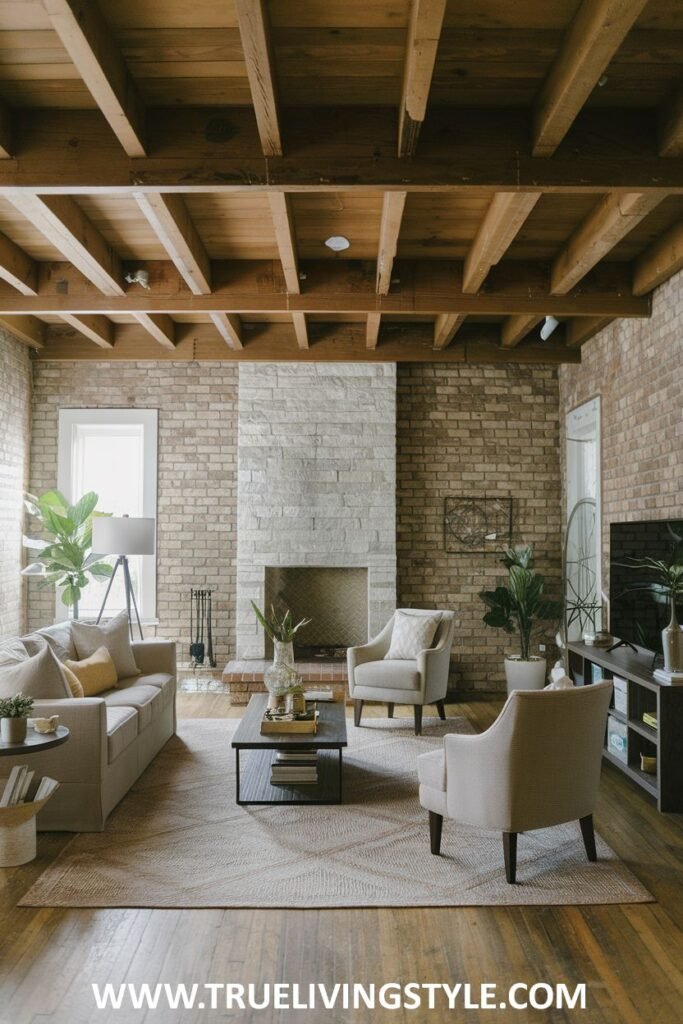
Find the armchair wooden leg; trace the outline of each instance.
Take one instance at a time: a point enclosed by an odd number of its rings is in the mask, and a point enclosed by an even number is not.
[[[439,700],[441,701],[436,701],[436,705],[438,712],[440,720],[446,720],[445,704],[444,700]]]
[[[415,735],[417,736],[421,735],[422,731],[422,705],[417,705],[417,703],[414,707],[414,727]]]
[[[588,860],[591,862],[596,862],[597,858],[593,820],[592,815],[588,815],[580,819],[580,824],[584,845]]]
[[[430,845],[432,855],[439,855],[442,835],[443,816],[429,810]]]
[[[387,715],[389,719],[393,719],[394,715],[394,704],[393,702],[389,702],[388,704],[387,702]]]
[[[513,884],[516,882],[517,837],[517,832],[503,832],[503,839],[504,855],[506,878],[508,883]]]
[[[354,726],[360,726],[363,706],[363,700],[358,699],[354,699]]]

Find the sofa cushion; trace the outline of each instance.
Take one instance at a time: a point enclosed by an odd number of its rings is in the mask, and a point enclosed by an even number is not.
[[[145,685],[154,686],[161,690],[163,699],[163,706],[166,707],[172,703],[175,689],[175,677],[167,673],[159,672],[161,673],[145,674],[121,680],[116,684],[116,689],[122,690],[132,686],[141,685]]]
[[[138,713],[136,709],[131,707],[106,707],[108,747],[108,763],[110,764],[136,739],[138,732]]]
[[[78,661],[68,660],[64,663],[65,667],[75,675],[82,685],[84,695],[89,697],[101,694],[115,686],[118,677],[114,663],[110,654],[106,647],[101,646],[90,656]]]
[[[76,621],[72,622],[72,635],[79,659],[87,658],[104,645],[111,655],[116,669],[118,680],[140,674],[131,646],[129,620],[126,612],[121,612],[106,623],[97,625]]]
[[[67,658],[74,659],[78,657],[71,630],[71,621],[69,620],[38,629],[37,634],[45,639],[59,660],[64,662]]]
[[[383,660],[370,662],[357,666],[354,671],[354,679],[355,685],[393,689],[417,690],[420,686],[420,679],[415,660]]]
[[[16,638],[4,641],[0,646],[0,667],[16,665],[28,659],[29,653],[22,640]]]
[[[136,684],[125,688],[112,690],[101,695],[108,707],[131,707],[137,709],[139,717],[138,731],[142,732],[151,722],[162,714],[163,708],[163,696],[160,687],[140,684]]]
[[[395,612],[390,647],[385,657],[386,660],[401,660],[416,659],[421,651],[430,648],[441,620],[441,613],[430,613],[400,609]]]
[[[8,698],[20,693],[35,699],[47,700],[71,698],[71,694],[58,662],[49,647],[45,644],[34,656],[27,656],[24,661],[0,667],[0,697]]]
[[[446,765],[445,752],[443,748],[438,749],[418,756],[417,760],[418,776],[420,783],[436,790],[442,791],[446,791]]]

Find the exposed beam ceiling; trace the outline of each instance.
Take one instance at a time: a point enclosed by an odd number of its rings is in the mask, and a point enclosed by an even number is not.
[[[22,294],[27,295],[37,294],[37,270],[35,261],[28,256],[26,252],[4,235],[0,233],[0,277]]]
[[[295,293],[300,293],[300,285],[293,216],[290,197],[286,193],[274,192],[268,195],[276,241],[283,272],[288,292]]]
[[[446,348],[451,342],[466,319],[465,315],[455,314],[440,314],[436,319],[434,326],[434,348],[440,350]]]
[[[634,266],[633,283],[633,290],[636,295],[646,294],[662,283],[675,273],[683,268],[683,221],[676,224],[657,240],[639,257]]]
[[[138,204],[169,256],[193,294],[208,294],[211,290],[211,270],[209,257],[192,221],[183,198],[178,194],[138,193],[136,197]]]
[[[222,338],[228,345],[232,349],[239,350],[243,348],[242,331],[242,324],[239,316],[220,312],[215,312],[210,314],[210,318]]]
[[[568,30],[556,59],[543,86],[536,105],[533,136],[533,155],[543,157],[551,157],[562,141],[610,62],[649,0],[583,0]]]
[[[12,113],[4,101],[0,100],[0,159],[10,158],[14,150],[14,129]]]
[[[501,329],[501,345],[505,348],[512,348],[520,344],[535,326],[539,324],[544,316],[532,315],[515,315],[506,320]]]
[[[566,327],[566,343],[569,348],[574,348],[583,345],[611,322],[611,318],[597,318],[579,318],[569,321]]]
[[[540,197],[541,193],[530,192],[526,193],[498,192],[494,196],[465,259],[462,288],[464,292],[473,293],[478,291],[492,267],[498,263],[511,244]]]
[[[45,324],[33,316],[12,315],[8,316],[0,316],[0,326],[22,343],[39,350],[43,345],[46,331]]]
[[[108,349],[113,348],[115,331],[113,323],[106,317],[102,315],[90,315],[80,316],[65,314],[62,319],[92,341],[101,348]]]
[[[373,350],[377,349],[381,318],[381,313],[371,313],[367,316],[366,327],[366,345],[367,349]]]
[[[145,156],[144,125],[144,112],[131,76],[112,38],[111,32],[101,15],[96,2],[89,0],[42,0],[53,27],[100,110],[108,122],[129,158]]]
[[[309,338],[307,326],[306,317],[304,313],[292,313],[292,319],[298,347],[301,349],[305,349],[309,348]]]
[[[660,118],[660,155],[668,157],[683,157],[683,89],[679,89],[661,111]]]
[[[265,0],[234,0],[253,106],[264,156],[270,157],[282,155],[282,147],[275,79],[271,48],[267,6]]]
[[[376,290],[378,294],[385,295],[389,293],[391,282],[393,266],[397,250],[399,236],[407,194],[403,192],[386,192],[383,198],[377,265]]]
[[[420,130],[426,115],[427,104],[447,0],[412,0],[406,47],[399,118],[399,135],[398,152],[401,157],[414,155]]]
[[[140,324],[161,346],[171,349],[175,349],[175,325],[171,318],[165,313],[156,314],[152,313],[136,313],[135,317]]]

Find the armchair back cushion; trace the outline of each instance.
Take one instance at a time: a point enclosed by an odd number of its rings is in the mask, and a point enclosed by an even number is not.
[[[418,610],[407,610],[399,609],[394,614],[390,648],[384,656],[385,660],[416,660],[421,651],[431,647],[441,620],[441,613],[422,612]]]

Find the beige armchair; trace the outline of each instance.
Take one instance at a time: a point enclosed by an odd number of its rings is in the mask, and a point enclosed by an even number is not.
[[[416,660],[384,660],[390,648],[394,619],[394,615],[379,634],[366,645],[349,648],[347,654],[349,692],[354,702],[354,724],[360,726],[364,701],[378,701],[387,704],[388,716],[392,719],[395,703],[413,705],[415,734],[420,736],[422,727],[422,707],[427,704],[436,704],[441,719],[445,719],[444,699],[447,693],[451,650],[454,634],[454,612],[440,611],[441,619],[431,648],[421,651]],[[412,614],[435,615],[435,610],[409,609]]]
[[[502,831],[507,882],[516,882],[517,834],[578,819],[589,861],[597,860],[592,816],[597,798],[607,713],[612,689],[611,681],[563,690],[513,691],[493,725],[481,735],[446,735],[442,749],[418,756],[419,795],[421,804],[429,811],[431,853],[439,855],[444,816],[482,828]]]

